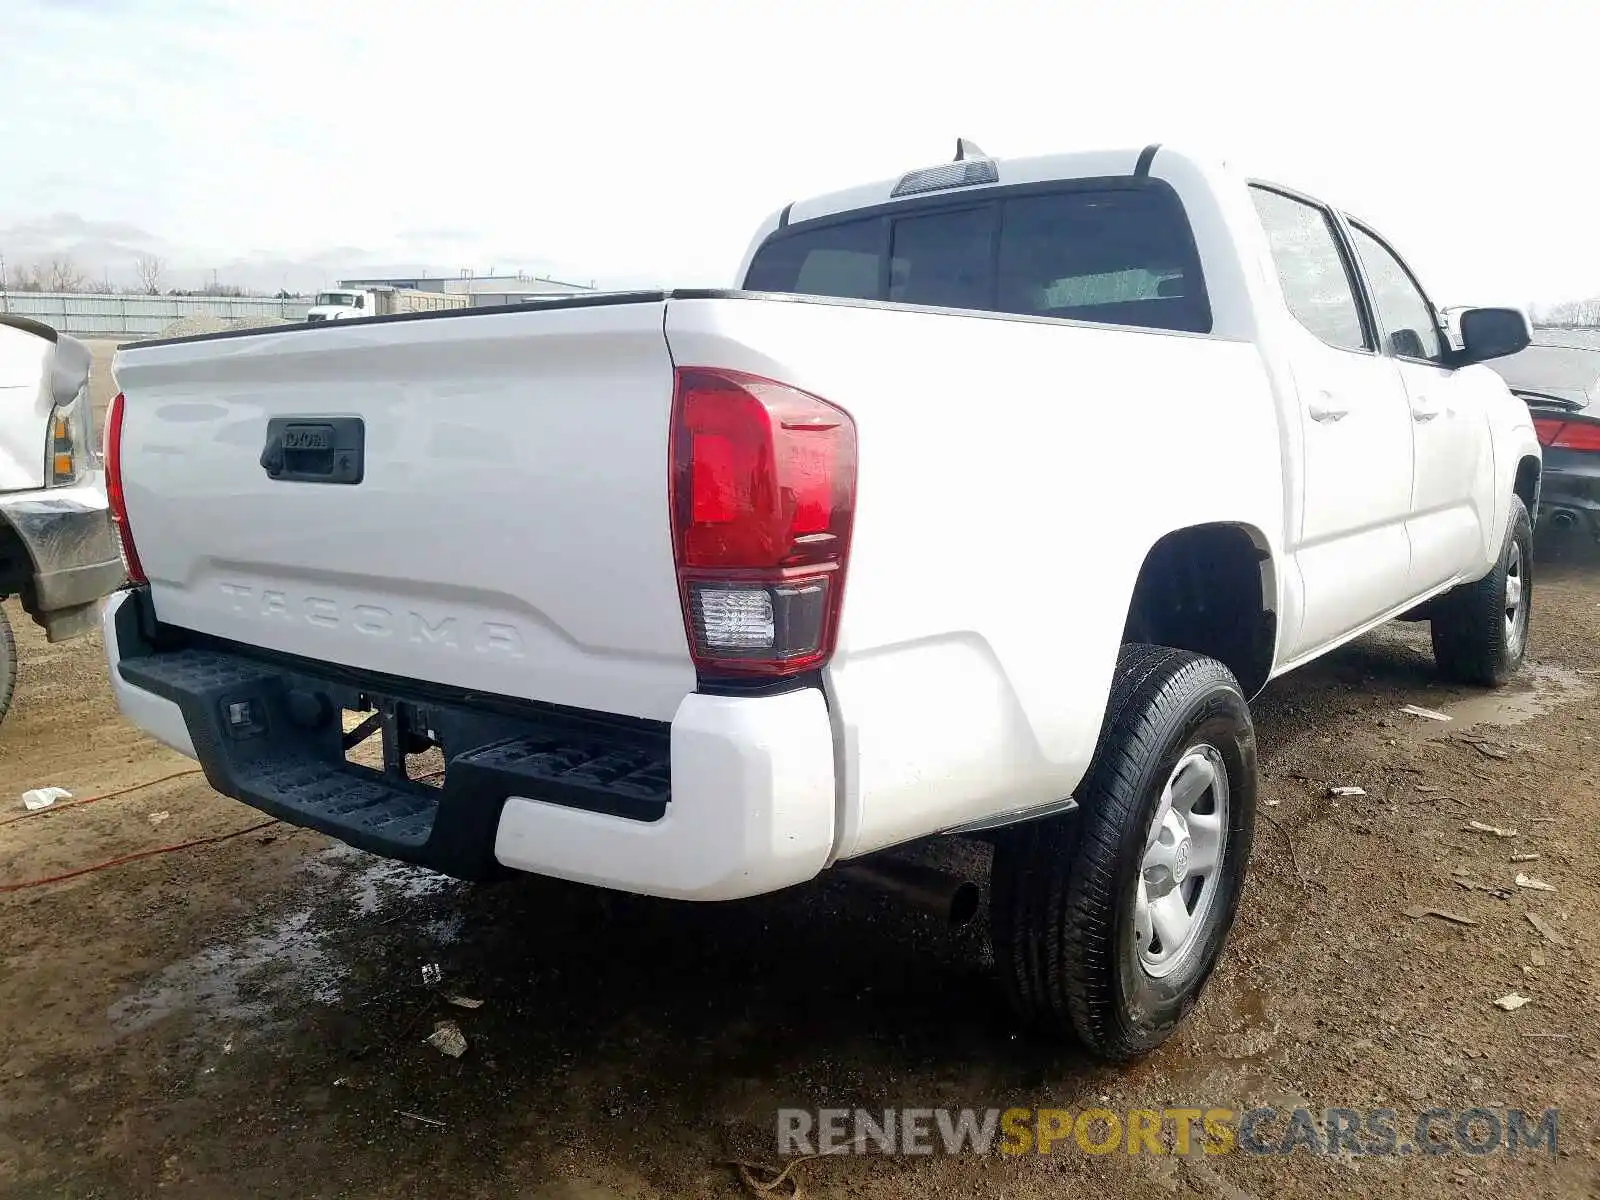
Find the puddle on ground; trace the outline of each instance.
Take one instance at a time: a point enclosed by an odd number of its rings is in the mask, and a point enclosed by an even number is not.
[[[1562,706],[1582,699],[1592,691],[1589,683],[1576,672],[1551,664],[1528,664],[1525,674],[1533,686],[1495,690],[1437,706],[1438,710],[1453,718],[1448,722],[1438,722],[1422,718],[1409,718],[1417,724],[1411,732],[1414,740],[1427,740],[1444,737],[1465,728],[1483,726],[1506,728],[1520,725]]]
[[[340,889],[347,901],[346,913],[350,917],[369,916],[395,902],[417,900],[456,889],[462,885],[449,877],[393,860],[376,858],[350,846],[336,844],[304,861],[300,869],[324,886]]]
[[[352,922],[373,917],[386,909],[448,892],[463,886],[451,878],[337,845],[303,862],[301,891],[314,896],[316,903],[261,920],[234,939],[211,944],[192,956],[166,967],[141,987],[110,1005],[106,1014],[118,1034],[136,1033],[175,1013],[191,1012],[200,1030],[239,1029],[258,1036],[278,1023],[274,1012],[283,1001],[331,1005],[339,1002],[352,970],[330,943],[335,934],[347,932]],[[433,943],[448,943],[458,937],[460,917],[453,915],[419,921],[414,928]]]
[[[245,986],[245,978],[270,967],[285,968],[298,979],[302,996],[315,1002],[332,1003],[338,999],[338,970],[323,944],[326,931],[316,928],[311,910],[302,909],[276,921],[270,931],[251,935],[235,942],[214,945],[166,968],[146,986],[114,1003],[106,1014],[119,1034],[137,1032],[178,1011],[193,1010],[209,1023],[257,1025],[269,1018],[272,1000]]]

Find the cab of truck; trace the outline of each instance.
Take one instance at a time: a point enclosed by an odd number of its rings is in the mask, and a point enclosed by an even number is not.
[[[359,318],[374,315],[366,292],[352,289],[319,292],[313,305],[308,311],[307,322],[312,323]]]

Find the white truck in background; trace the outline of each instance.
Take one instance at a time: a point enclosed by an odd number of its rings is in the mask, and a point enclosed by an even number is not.
[[[377,286],[361,288],[342,288],[318,293],[306,317],[308,324],[410,313],[444,311],[464,308],[470,306],[470,297],[464,294],[440,293],[398,287]]]
[[[0,600],[19,596],[23,607],[53,643],[79,636],[96,627],[95,603],[125,582],[93,444],[91,403],[88,390],[91,356],[84,344],[37,321],[0,314]],[[0,609],[0,720],[6,715],[14,694],[18,663],[13,633],[4,609]]]
[[[116,700],[133,722],[201,763],[216,790],[371,851],[472,879],[523,871],[654,895],[714,901],[783,889],[840,866],[927,895],[931,881],[881,853],[935,835],[979,836],[995,843],[990,910],[999,976],[1019,1016],[1114,1060],[1146,1052],[1170,1035],[1215,966],[1242,890],[1254,826],[1257,754],[1248,701],[1266,682],[1393,618],[1430,620],[1438,665],[1449,678],[1488,686],[1522,664],[1531,605],[1530,542],[1542,460],[1528,410],[1483,363],[1528,344],[1527,321],[1509,308],[1463,312],[1457,350],[1409,269],[1374,229],[1319,201],[1167,148],[994,160],[962,142],[955,162],[787,206],[758,229],[734,289],[557,298],[533,311],[480,310],[342,329],[228,333],[124,347],[107,432],[107,470],[132,585],[106,608],[105,637]],[[382,740],[382,770],[347,757],[368,736]],[[416,756],[438,750],[447,769],[432,780]]]

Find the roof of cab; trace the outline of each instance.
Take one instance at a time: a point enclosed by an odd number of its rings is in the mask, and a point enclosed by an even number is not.
[[[978,192],[988,188],[1065,179],[1108,177],[1135,174],[1142,165],[1148,171],[1157,146],[1085,151],[1016,158],[989,158],[997,168],[994,182],[942,189],[952,193],[963,191]],[[907,174],[941,164],[927,164],[893,177],[797,201],[788,207],[783,225],[796,223],[887,203],[895,199],[894,189]],[[936,194],[930,190],[899,198],[909,199]]]

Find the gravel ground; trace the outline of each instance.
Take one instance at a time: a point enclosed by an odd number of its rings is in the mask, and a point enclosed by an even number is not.
[[[1051,1156],[835,1157],[797,1167],[807,1195],[828,1197],[1265,1196],[1593,1196],[1598,1167],[1600,894],[1594,864],[1600,558],[1543,546],[1531,668],[1514,689],[1490,695],[1438,685],[1418,627],[1386,629],[1272,686],[1257,703],[1265,806],[1246,900],[1224,961],[1196,1013],[1169,1045],[1131,1068],[1108,1069],[1015,1035],[1001,1012],[981,922],[957,932],[844,882],[826,881],[753,901],[707,907],[650,901],[535,880],[478,888],[378,861],[282,825],[0,897],[0,1190],[10,1196],[477,1196],[612,1200],[740,1196],[729,1158],[776,1162],[775,1113],[780,1106],[1323,1107],[1464,1108],[1477,1104],[1560,1110],[1559,1154],[1368,1158],[1084,1154],[1068,1141]],[[93,804],[15,821],[23,788],[56,783],[85,798],[158,779],[191,766],[136,734],[112,710],[95,641],[49,647],[12,607],[24,659],[17,703],[0,737],[0,887],[180,842],[236,832],[264,819],[185,775]],[[471,1042],[462,1059],[446,1058],[422,1039],[447,1014]],[[1400,713],[1407,702],[1452,714],[1444,724]],[[1554,884],[1553,894],[1514,887],[1518,870]],[[1477,924],[1405,915],[1415,907],[1442,908]],[[1507,1013],[1491,1001],[1515,989],[1533,1002]],[[1508,840],[1465,828],[1470,820],[1519,830]],[[1329,785],[1361,785],[1367,796],[1330,800]],[[476,1011],[448,1006],[446,992],[484,1001]],[[1545,940],[1524,915],[1538,915],[1565,945]],[[1510,895],[1455,886],[1456,872]]]

